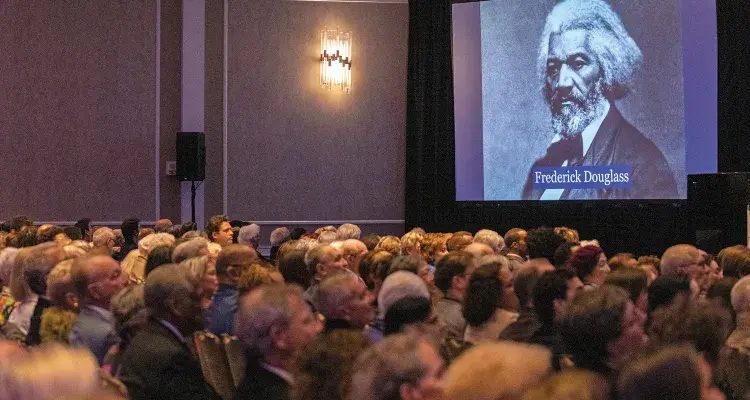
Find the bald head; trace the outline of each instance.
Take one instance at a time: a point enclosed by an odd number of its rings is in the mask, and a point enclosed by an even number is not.
[[[226,277],[229,271],[235,267],[240,267],[245,265],[249,265],[254,261],[258,259],[257,254],[250,246],[239,244],[232,244],[223,248],[216,262],[216,272],[219,277]],[[236,270],[236,274],[232,273],[230,275],[235,276],[239,276],[239,270]]]
[[[486,244],[482,243],[475,242],[468,245],[464,250],[465,251],[470,253],[478,260],[485,256],[495,254],[493,248]]]
[[[367,248],[365,244],[359,240],[355,239],[348,239],[342,242],[341,251],[343,256],[347,262],[347,268],[352,271],[358,272],[358,266],[359,262],[363,256],[368,252]]]
[[[90,256],[82,256],[75,259],[71,267],[71,278],[75,286],[78,296],[84,303],[98,306],[109,309],[109,303],[112,297],[125,287],[126,282],[119,265],[116,261],[109,256],[105,255],[92,255]]]
[[[694,246],[686,244],[680,244],[668,248],[664,253],[661,259],[661,274],[665,276],[690,276],[701,262],[703,253]]]
[[[173,225],[172,221],[168,219],[160,219],[155,223],[154,230],[157,233],[169,233],[169,232]]]

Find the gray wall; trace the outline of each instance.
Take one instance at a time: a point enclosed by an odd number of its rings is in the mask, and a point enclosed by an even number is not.
[[[174,67],[175,58],[179,62],[179,53],[163,51],[161,62],[161,82],[157,88],[156,1],[116,1],[82,0],[55,2],[36,0],[5,0],[0,7],[0,24],[3,28],[0,43],[3,55],[0,59],[0,150],[0,180],[3,190],[0,196],[0,220],[23,212],[38,221],[71,221],[86,216],[96,221],[116,221],[132,215],[146,221],[153,220],[157,215],[174,216],[178,200],[170,191],[175,182],[157,174],[155,162],[158,153],[162,160],[174,158],[174,116],[179,121],[179,90],[172,89],[175,77],[179,83],[179,68]],[[169,48],[179,47],[179,0],[162,0],[162,25],[170,28],[163,31],[161,46]],[[157,89],[161,99],[157,106]],[[158,131],[164,132],[157,141]],[[157,212],[157,200],[161,209]]]
[[[267,221],[398,220],[403,220],[405,114],[408,20],[408,6],[404,4],[301,2],[241,0],[230,2],[228,23],[227,212],[231,219]],[[206,80],[206,114],[207,154],[212,165],[206,175],[216,179],[219,171],[215,159],[220,156],[222,128],[219,119],[222,103],[217,86],[223,71],[218,70],[223,53],[220,48],[221,5],[207,5]],[[348,96],[339,91],[329,92],[319,86],[319,31],[326,25],[354,31],[353,93]],[[223,184],[213,179],[206,187],[206,216],[222,211]]]

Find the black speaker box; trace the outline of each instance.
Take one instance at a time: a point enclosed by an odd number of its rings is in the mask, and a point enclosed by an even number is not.
[[[205,136],[203,132],[180,132],[177,134],[176,147],[176,173],[178,178],[182,181],[203,181],[205,178]]]
[[[688,176],[688,203],[692,230],[695,234],[696,246],[708,252],[715,254],[723,248],[739,244],[747,245],[748,233],[748,207],[750,203],[750,173],[720,173],[718,174],[697,174]]]

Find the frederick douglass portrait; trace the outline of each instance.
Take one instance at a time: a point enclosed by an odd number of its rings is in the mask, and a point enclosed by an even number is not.
[[[522,195],[523,199],[645,199],[678,197],[674,175],[660,149],[622,116],[617,107],[617,101],[629,95],[629,86],[643,59],[641,49],[629,34],[617,13],[604,0],[564,0],[557,3],[549,13],[542,33],[537,67],[543,95],[550,112],[553,138],[545,156],[535,162],[529,174]],[[535,167],[601,166],[626,165],[632,167],[630,177],[631,187],[626,189],[535,189],[533,182],[533,172]]]

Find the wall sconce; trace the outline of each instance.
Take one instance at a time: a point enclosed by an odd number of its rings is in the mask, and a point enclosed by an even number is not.
[[[352,48],[353,36],[351,31],[347,32],[343,32],[340,28],[330,30],[326,27],[321,32],[320,80],[321,85],[331,90],[337,86],[347,94],[350,94],[352,89],[352,77],[351,73],[352,63]]]

